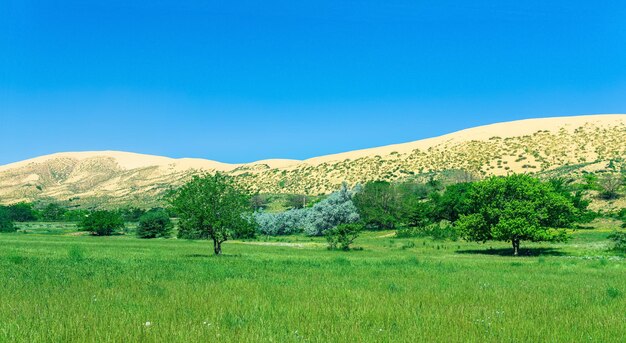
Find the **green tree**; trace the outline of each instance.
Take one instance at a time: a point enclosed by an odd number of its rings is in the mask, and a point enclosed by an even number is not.
[[[164,210],[160,209],[160,210],[149,211],[140,217],[136,233],[139,238],[167,238],[171,236],[173,225],[168,213]]]
[[[356,223],[350,223],[346,224],[341,224],[331,229],[326,230],[324,234],[325,234],[328,244],[329,249],[335,249],[338,247],[343,250],[346,251],[350,250],[350,246],[359,235],[363,228],[362,224]]]
[[[18,222],[22,222],[33,221],[37,220],[37,211],[34,209],[32,204],[28,203],[17,203],[7,207],[8,214],[12,221]]]
[[[146,214],[146,210],[135,207],[126,207],[124,208],[118,209],[117,211],[122,217],[124,221],[129,222],[138,222],[142,215]]]
[[[92,212],[81,220],[80,225],[83,229],[83,230],[91,232],[92,235],[99,236],[109,236],[118,230],[122,229],[124,226],[124,222],[119,213],[105,210],[101,210]]]
[[[43,220],[50,221],[58,221],[62,220],[64,215],[67,211],[65,208],[55,203],[50,203],[44,207],[41,211],[41,216]]]
[[[354,195],[353,200],[354,204],[358,210],[361,219],[368,228],[373,229],[393,229],[399,224],[400,210],[398,198],[395,193],[393,185],[388,182],[382,181],[368,182],[359,192]]]
[[[215,255],[222,254],[221,244],[229,239],[254,232],[254,222],[251,217],[250,197],[248,192],[237,186],[231,178],[219,173],[212,175],[193,176],[192,180],[173,192],[170,196],[169,201],[179,215],[179,227],[178,234],[180,238],[195,239],[209,239],[213,241]]]
[[[438,193],[432,193],[431,198],[433,209],[433,221],[447,220],[453,222],[459,219],[462,214],[468,213],[470,204],[468,195],[473,186],[473,183],[459,183],[457,184],[449,185],[442,194]]]
[[[0,232],[15,232],[17,229],[13,223],[6,208],[7,207],[0,206]]]
[[[570,199],[555,190],[552,185],[526,175],[512,175],[505,177],[494,177],[474,183],[468,195],[469,199],[467,215],[462,215],[455,223],[464,238],[474,241],[484,241],[491,240],[508,241],[512,243],[514,255],[518,255],[520,242],[524,240],[537,241],[560,241],[566,238],[565,228],[569,227],[574,221],[577,211]]]

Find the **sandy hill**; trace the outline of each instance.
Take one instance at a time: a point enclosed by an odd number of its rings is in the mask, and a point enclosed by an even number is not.
[[[521,120],[476,127],[433,138],[412,142],[319,157],[301,161],[280,159],[259,161],[247,164],[228,164],[202,159],[177,159],[123,152],[107,151],[60,153],[0,166],[0,203],[37,200],[73,202],[79,205],[99,206],[129,204],[151,206],[159,204],[162,195],[168,188],[178,186],[192,175],[204,171],[208,172],[221,171],[236,177],[241,182],[260,192],[321,194],[333,191],[344,181],[353,184],[379,179],[392,181],[448,170],[463,170],[478,175],[500,175],[513,172],[548,173],[552,172],[571,173],[602,168],[611,160],[621,161],[626,155],[626,114],[617,114]]]

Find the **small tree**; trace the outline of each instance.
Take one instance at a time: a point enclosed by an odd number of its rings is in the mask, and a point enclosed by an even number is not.
[[[474,183],[468,195],[469,199],[467,210],[455,223],[464,238],[474,241],[482,241],[493,240],[508,241],[512,243],[514,256],[519,254],[519,248],[521,240],[540,241],[557,241],[566,239],[566,233],[564,229],[574,221],[577,211],[569,199],[553,189],[551,185],[540,181],[527,175],[513,175],[506,177],[494,177]]]
[[[169,200],[179,216],[179,229],[178,234],[180,238],[195,239],[212,239],[214,246],[214,253],[219,256],[222,252],[221,244],[243,232],[251,232],[252,218],[248,215],[251,211],[250,200],[248,193],[236,185],[233,179],[220,173],[212,175],[195,176],[187,183],[172,193]]]
[[[342,250],[346,251],[350,250],[350,246],[359,235],[362,230],[363,226],[358,223],[351,223],[347,224],[342,224],[335,227],[331,229],[326,230],[325,234],[328,244],[328,249],[335,249],[338,247]]]
[[[619,197],[619,190],[623,184],[623,180],[621,175],[616,173],[611,173],[605,175],[599,180],[600,192],[599,194],[601,198],[608,200],[615,199]]]
[[[84,217],[80,223],[80,227],[87,231],[91,232],[92,235],[99,236],[109,236],[118,230],[124,228],[124,222],[121,216],[116,212],[102,210],[100,211],[95,211]]]
[[[156,210],[154,211],[150,211],[146,213],[139,218],[139,222],[136,233],[138,238],[144,238],[148,239],[153,238],[167,238],[171,236],[173,225],[166,211],[164,210]]]

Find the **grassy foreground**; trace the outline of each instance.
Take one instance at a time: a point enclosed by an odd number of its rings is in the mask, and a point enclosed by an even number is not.
[[[140,240],[129,237],[93,237],[62,234],[70,227],[56,229],[49,227],[41,233],[31,227],[31,233],[0,234],[0,342],[13,342],[315,342],[622,342],[626,334],[626,259],[606,252],[606,232],[597,230],[578,231],[570,243],[559,245],[522,243],[532,256],[512,258],[508,244],[479,244],[459,242],[438,242],[427,239],[395,239],[386,232],[368,233],[356,241],[365,250],[352,252],[326,251],[322,240],[303,237],[225,243],[223,257],[213,257],[210,242],[174,240]]]

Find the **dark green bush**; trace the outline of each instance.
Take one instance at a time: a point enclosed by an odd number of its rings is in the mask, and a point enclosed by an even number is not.
[[[0,208],[0,232],[15,232],[17,229],[10,218],[9,214],[7,212],[4,208]]]
[[[353,242],[359,235],[363,228],[363,225],[358,223],[352,223],[348,224],[341,224],[331,229],[326,230],[325,234],[328,244],[328,249],[335,249],[339,248],[342,250],[346,251],[350,250],[350,246]]]
[[[608,236],[608,237],[612,242],[613,240],[613,250],[622,252],[626,252],[626,231],[614,231],[613,233]]]
[[[171,236],[173,225],[166,211],[162,210],[158,210],[154,211],[151,211],[144,214],[139,218],[139,223],[136,231],[137,237],[149,239],[150,238],[167,238]]]
[[[82,219],[80,226],[85,231],[89,231],[92,235],[99,236],[109,236],[118,230],[122,229],[124,226],[124,222],[122,218],[118,213],[104,210],[96,211],[91,213]]]

